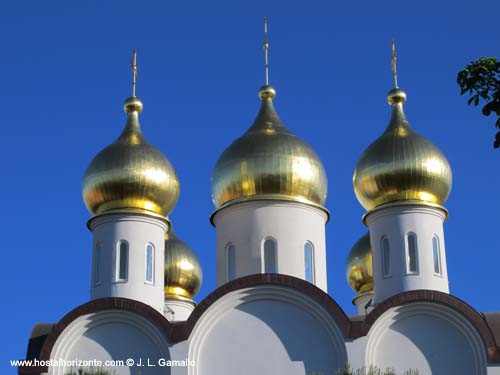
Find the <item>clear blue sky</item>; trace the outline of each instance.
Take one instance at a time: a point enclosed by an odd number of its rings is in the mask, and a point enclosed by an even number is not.
[[[353,293],[345,281],[345,258],[353,243],[366,231],[360,220],[364,211],[352,193],[352,172],[362,151],[384,130],[390,116],[385,94],[391,88],[390,39],[397,39],[399,83],[408,93],[406,114],[413,127],[440,147],[453,167],[454,185],[447,205],[451,217],[444,226],[451,292],[481,311],[500,310],[498,295],[500,250],[499,222],[500,151],[493,150],[494,119],[484,118],[478,109],[468,107],[456,84],[456,73],[475,57],[498,55],[500,46],[499,1],[464,2],[460,1],[380,2],[206,1],[126,1],[21,1],[4,3],[0,15],[0,98],[2,103],[0,162],[2,174],[0,224],[2,231],[1,313],[2,331],[1,368],[9,367],[7,360],[24,357],[31,326],[36,322],[56,322],[71,309],[89,300],[91,253],[91,235],[85,225],[89,215],[81,199],[81,177],[94,155],[118,136],[126,120],[121,105],[130,93],[130,61],[132,49],[137,47],[139,75],[137,94],[146,105],[140,120],[147,139],[166,154],[177,171],[181,184],[181,196],[172,216],[178,234],[196,250],[204,269],[204,281],[198,301],[215,288],[215,232],[208,219],[214,208],[211,201],[210,174],[219,154],[252,123],[259,106],[257,91],[263,81],[262,16],[269,16],[270,80],[277,90],[276,107],[287,127],[313,147],[322,159],[329,177],[328,209],[333,213],[327,231],[329,293],[351,315]]]

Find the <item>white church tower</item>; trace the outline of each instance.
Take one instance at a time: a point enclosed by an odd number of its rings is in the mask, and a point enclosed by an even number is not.
[[[136,67],[135,49],[132,65],[134,75],[132,96],[125,101],[124,109],[127,114],[127,121],[125,129],[117,140],[97,154],[86,170],[83,181],[83,196],[86,206],[94,216],[89,220],[88,225],[93,234],[93,245],[91,291],[91,300],[107,297],[122,297],[140,301],[153,307],[163,314],[164,310],[164,242],[169,229],[168,215],[176,204],[179,193],[179,183],[173,168],[163,154],[147,142],[142,133],[139,123],[139,114],[143,109],[143,104],[135,95]]]
[[[325,225],[330,216],[324,205],[327,193],[327,177],[323,166],[315,151],[289,131],[280,120],[273,106],[276,91],[268,83],[268,55],[267,26],[265,21],[264,45],[266,69],[266,84],[259,91],[261,107],[256,119],[251,127],[225,150],[218,160],[212,174],[212,186],[213,198],[216,208],[211,220],[216,229],[217,279],[218,286],[239,277],[261,273],[277,273],[291,275],[308,281],[327,291]]]
[[[398,87],[397,81],[394,44],[393,47],[393,66],[395,86],[388,94],[388,101],[392,109],[390,122],[383,134],[368,147],[359,160],[353,176],[354,190],[359,201],[367,211],[362,221],[368,226],[373,254],[374,302],[378,303],[395,294],[406,291],[424,289],[449,292],[443,224],[447,217],[447,211],[443,206],[449,195],[452,184],[452,173],[448,161],[438,148],[411,128],[404,114],[403,107],[407,97],[405,92]]]

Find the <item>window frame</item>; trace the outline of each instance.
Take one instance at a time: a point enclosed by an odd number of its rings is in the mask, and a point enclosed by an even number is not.
[[[418,238],[415,232],[409,231],[405,236],[405,265],[406,275],[420,275],[419,253],[418,242]],[[411,264],[410,249],[410,239],[412,236],[414,239],[415,249],[415,262],[416,270],[412,271],[410,268]]]
[[[144,281],[146,284],[153,285],[155,284],[155,246],[150,242],[148,242],[145,247],[145,268]],[[152,250],[151,251],[151,280],[148,280],[148,250],[149,246]]]
[[[236,246],[231,242],[226,245],[225,256],[226,279],[227,282],[229,282],[235,279],[236,279]],[[231,251],[233,255],[231,259],[230,258],[230,253]],[[232,268],[232,273],[231,271]]]
[[[381,258],[382,274],[383,278],[388,278],[392,277],[391,250],[390,242],[388,237],[385,235],[383,235],[380,240],[381,254]],[[386,243],[387,247],[383,245]],[[387,255],[386,252],[386,248],[387,250]]]
[[[267,237],[262,241],[261,248],[261,273],[272,274],[277,274],[278,272],[278,245],[277,240],[273,237]],[[266,262],[266,242],[270,242],[274,244],[274,271],[272,272],[267,272],[267,266],[268,262]]]
[[[316,279],[315,268],[315,248],[312,242],[307,240],[304,244],[304,277],[305,281],[315,284]],[[310,249],[310,268],[311,278],[312,279],[308,280],[307,270],[308,268],[307,265],[307,247],[311,248]]]
[[[432,238],[433,259],[433,267],[434,275],[436,276],[443,277],[442,257],[441,256],[441,246],[439,237],[435,234],[434,234]],[[437,249],[437,257],[439,272],[436,272],[436,260],[435,253]]]
[[[117,283],[124,282],[128,282],[129,271],[130,247],[128,241],[122,239],[118,241],[116,246],[115,253],[115,282]],[[120,277],[122,253],[121,248],[122,243],[126,245],[126,253],[125,274],[125,278]]]
[[[101,285],[102,279],[101,281],[102,273],[101,267],[102,263],[102,247],[101,243],[99,243],[95,246],[94,251],[94,262],[93,279],[93,283],[94,287]]]

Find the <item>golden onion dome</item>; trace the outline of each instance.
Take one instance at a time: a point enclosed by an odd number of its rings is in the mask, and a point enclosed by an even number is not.
[[[346,263],[346,277],[349,284],[354,291],[359,295],[373,292],[374,285],[373,280],[372,252],[369,233],[367,233],[358,240],[352,248],[348,256]]]
[[[164,276],[164,285],[165,297],[181,299],[192,299],[198,291],[202,282],[202,270],[199,261],[194,252],[186,243],[181,240],[171,231],[165,238],[165,253]]]
[[[447,160],[440,150],[427,139],[420,135],[411,128],[404,114],[403,105],[406,101],[406,93],[399,88],[395,88],[388,93],[388,101],[392,108],[392,114],[389,124],[384,133],[365,150],[357,164],[353,178],[354,191],[359,201],[365,209],[369,210],[386,203],[400,201],[411,201],[415,203],[427,203],[439,205],[443,205],[448,198],[452,185],[452,173],[451,168]]]
[[[252,126],[239,138],[230,145],[222,154],[218,160],[212,174],[212,195],[215,206],[219,208],[235,203],[250,200],[275,199],[301,202],[323,207],[326,199],[327,191],[327,177],[320,159],[314,150],[287,129],[281,121],[274,108],[272,100],[275,96],[275,89],[267,85],[260,88],[259,95],[262,102],[260,110]]]
[[[125,129],[117,140],[97,154],[90,164],[85,173],[83,181],[83,197],[86,205],[90,212],[96,215],[115,210],[150,213],[156,215],[167,217],[175,205],[179,195],[179,183],[173,167],[166,157],[158,150],[147,142],[141,130],[139,122],[139,114],[143,108],[142,102],[134,96],[126,100],[124,108],[128,118]]]

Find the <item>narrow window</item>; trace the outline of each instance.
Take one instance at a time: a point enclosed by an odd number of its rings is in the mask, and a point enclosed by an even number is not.
[[[101,269],[100,271],[101,265],[101,246],[100,244],[96,247],[95,251],[95,255],[94,262],[95,266],[94,273],[94,284],[96,285],[100,284],[101,280]]]
[[[154,248],[152,244],[148,243],[146,246],[146,255],[145,253],[146,259],[146,282],[151,283],[155,282],[154,281]]]
[[[413,233],[409,233],[407,236],[407,267],[408,273],[418,273],[418,258],[417,239],[416,235]]]
[[[119,281],[123,281],[127,280],[128,274],[128,243],[125,241],[120,241],[119,243],[118,254],[118,261],[117,259],[118,267],[117,280]]]
[[[230,281],[236,278],[236,259],[235,246],[231,243],[227,248],[227,281]]]
[[[439,240],[437,236],[433,236],[432,242],[433,244],[433,249],[434,269],[434,273],[438,275],[442,275],[441,259],[440,250]]]
[[[314,283],[314,252],[312,244],[310,242],[306,242],[304,246],[304,250],[305,270],[305,280],[311,283]]]
[[[391,271],[390,254],[390,249],[389,242],[388,238],[384,236],[381,241],[382,255],[382,268],[383,276],[385,277],[390,276]]]
[[[264,256],[264,273],[275,273],[277,272],[276,267],[276,244],[275,240],[271,239],[266,239],[264,242],[264,250],[263,248]]]

